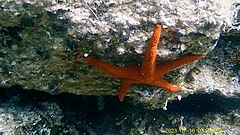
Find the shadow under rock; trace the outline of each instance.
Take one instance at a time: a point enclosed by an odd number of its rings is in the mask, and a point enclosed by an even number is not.
[[[98,97],[94,96],[86,96],[78,95],[67,93],[61,93],[57,95],[52,95],[48,93],[34,90],[25,90],[18,86],[15,86],[10,88],[0,88],[0,101],[3,102],[15,96],[20,98],[19,103],[23,105],[26,105],[33,102],[57,102],[61,107],[61,109],[65,109],[78,112],[82,111],[89,115],[95,116],[99,116],[99,114],[104,113],[119,113],[135,109],[143,109],[143,106],[139,105],[134,105],[130,98],[126,97],[126,100],[122,103],[119,102],[117,96],[103,96],[104,108],[102,111],[98,110]],[[209,112],[216,113],[220,112],[223,113],[231,111],[231,110],[240,109],[240,98],[232,97],[225,97],[220,95],[216,93],[209,94],[194,94],[182,99],[181,101],[173,101],[167,105],[167,111],[170,113],[207,113]],[[155,110],[161,111],[162,109]],[[97,113],[97,115],[94,114]]]
[[[191,95],[186,98],[185,98],[180,101],[174,101],[168,105],[168,111],[172,112],[181,113],[198,113],[205,114],[210,112],[213,113],[226,113],[236,109],[240,109],[240,97],[226,97],[219,95],[221,94],[214,93],[210,93],[212,94],[195,94]]]

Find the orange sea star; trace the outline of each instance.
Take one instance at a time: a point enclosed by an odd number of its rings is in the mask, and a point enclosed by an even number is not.
[[[145,53],[144,59],[141,65],[141,67],[135,66],[129,66],[123,67],[121,68],[105,62],[100,60],[95,59],[91,57],[87,57],[83,58],[83,60],[90,64],[91,64],[103,71],[113,76],[121,79],[121,85],[120,89],[118,93],[120,102],[123,102],[125,96],[132,83],[139,83],[151,85],[161,87],[172,92],[179,91],[181,90],[181,87],[172,85],[169,82],[162,78],[162,76],[173,69],[174,69],[182,65],[205,57],[204,55],[189,56],[185,56],[177,59],[162,63],[158,65],[156,64],[157,48],[161,34],[162,29],[160,24],[157,24],[153,34],[150,40]]]

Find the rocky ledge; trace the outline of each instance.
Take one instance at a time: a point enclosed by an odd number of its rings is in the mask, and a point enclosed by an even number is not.
[[[157,108],[162,107],[166,109],[167,102],[173,100],[180,100],[190,94],[197,93],[210,93],[216,91],[225,96],[238,96],[240,87],[239,84],[239,78],[240,60],[239,55],[240,3],[236,1],[231,0],[227,3],[223,0],[217,1],[213,0],[203,1],[199,1],[187,0],[181,1],[155,0],[134,2],[125,0],[119,1],[82,1],[78,2],[74,1],[52,1],[48,0],[32,1],[2,0],[0,6],[0,87],[9,87],[17,85],[27,89],[33,89],[47,92],[52,94],[56,94],[64,92],[85,95],[116,95],[120,85],[120,80],[109,76],[84,62],[81,59],[85,54],[111,63],[120,67],[128,65],[139,65],[142,60],[148,40],[156,23],[162,22],[163,26],[163,33],[158,50],[158,63],[174,59],[182,56],[204,54],[206,58],[194,63],[188,64],[171,72],[163,77],[172,83],[182,87],[183,91],[176,93],[171,93],[160,88],[151,86],[141,85],[134,85],[128,93],[128,96],[133,97],[134,101],[144,103],[151,108]]]

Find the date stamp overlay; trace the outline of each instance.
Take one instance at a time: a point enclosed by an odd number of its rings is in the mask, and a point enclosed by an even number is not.
[[[168,134],[186,134],[184,133],[193,134],[221,134],[223,132],[221,128],[197,128],[193,127],[191,128],[187,128],[181,127],[183,128],[164,128],[165,132]]]

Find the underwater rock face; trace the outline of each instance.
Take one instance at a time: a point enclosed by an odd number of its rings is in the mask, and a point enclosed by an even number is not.
[[[9,87],[15,85],[19,85],[26,89],[34,89],[47,92],[53,94],[64,92],[86,95],[115,95],[120,86],[119,80],[105,74],[91,66],[76,58],[84,55],[88,55],[111,63],[119,66],[132,65],[139,65],[142,60],[148,40],[156,23],[161,22],[164,29],[159,47],[158,62],[174,59],[182,56],[203,54],[207,55],[211,50],[214,55],[215,48],[221,32],[232,29],[239,30],[239,2],[232,0],[228,2],[211,0],[207,1],[198,1],[186,0],[179,2],[160,1],[156,0],[135,2],[125,1],[91,1],[86,2],[64,1],[23,1],[6,0],[0,2],[0,86],[5,87]],[[239,85],[239,76],[236,71],[240,66],[234,66],[234,78],[220,74],[219,75],[225,79],[225,87],[221,87],[222,80],[209,82],[210,79],[215,80],[220,77],[212,77],[207,74],[215,73],[215,69],[211,69],[220,61],[207,56],[205,60],[200,60],[197,65],[192,64],[171,72],[164,77],[169,81],[183,88],[183,92],[176,93],[170,93],[160,88],[138,85],[134,85],[128,93],[133,96],[136,102],[146,103],[154,108],[163,107],[169,100],[180,99],[186,96],[190,93],[200,92],[210,92],[218,90],[222,93],[238,93]],[[228,69],[225,65],[222,70],[228,73]],[[212,83],[217,84],[211,87]],[[218,54],[212,56],[218,57]],[[239,49],[235,53],[239,53]]]

